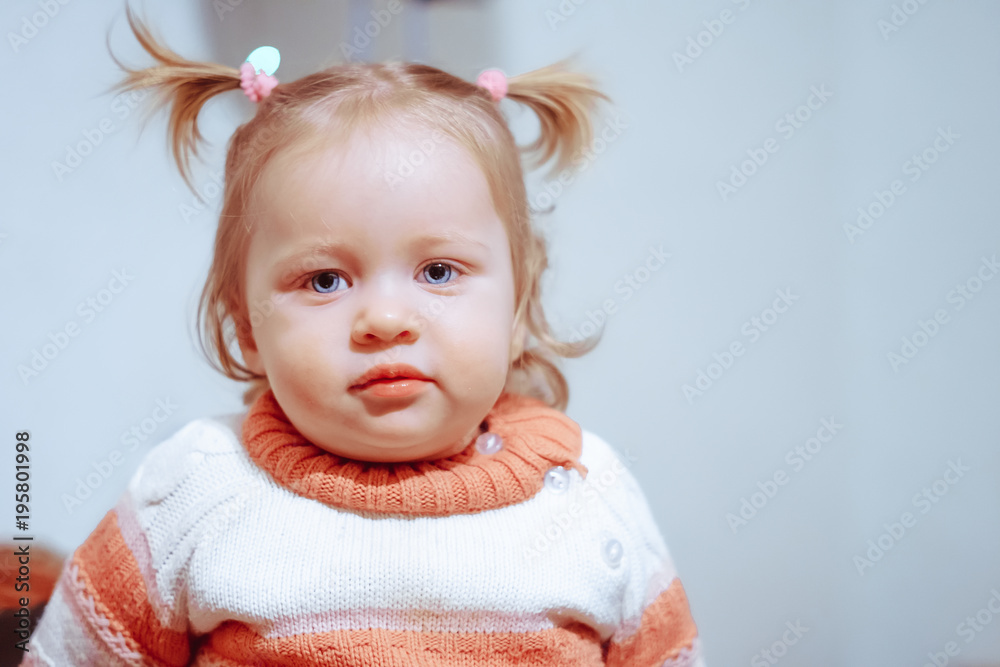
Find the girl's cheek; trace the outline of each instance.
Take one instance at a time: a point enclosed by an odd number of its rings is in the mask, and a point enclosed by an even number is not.
[[[301,340],[311,335],[320,326],[315,317],[310,315],[308,309],[296,308],[283,308],[274,312],[269,318],[269,323],[274,333],[275,337],[283,341]]]
[[[314,351],[309,350],[297,345],[282,345],[274,361],[270,370],[282,380],[282,384],[289,386],[311,385],[321,373],[322,364]]]

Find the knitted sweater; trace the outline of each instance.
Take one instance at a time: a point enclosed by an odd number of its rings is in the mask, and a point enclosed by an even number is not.
[[[58,584],[31,639],[23,665],[76,666],[158,665],[239,666],[478,666],[491,665],[670,667],[703,666],[696,627],[667,549],[637,482],[610,446],[560,412],[530,397],[503,393],[484,421],[488,432],[456,456],[427,462],[369,463],[338,457],[311,444],[292,426],[270,391],[244,414],[193,421],[148,452],[118,503],[65,563]]]

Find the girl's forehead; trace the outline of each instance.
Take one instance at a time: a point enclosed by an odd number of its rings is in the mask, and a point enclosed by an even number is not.
[[[301,163],[305,161],[337,163],[348,161],[380,161],[394,159],[411,162],[411,166],[417,166],[433,155],[447,154],[452,161],[472,162],[473,158],[466,148],[445,132],[432,126],[413,123],[403,125],[357,128],[351,131],[317,132],[303,138],[278,153],[272,162],[288,164]]]
[[[487,187],[487,180],[479,164],[467,150],[448,136],[435,129],[417,128],[411,131],[356,132],[340,140],[332,140],[322,137],[305,139],[273,156],[261,174],[257,189],[258,193],[274,197],[293,192],[301,195],[309,191],[325,191],[336,190],[355,195],[363,193],[404,194],[411,190],[455,190],[448,184],[461,183],[464,189],[476,191]]]
[[[343,142],[292,148],[280,159],[275,160],[257,191],[259,221],[263,235],[273,241],[338,236],[411,238],[428,234],[463,236],[489,243],[505,240],[506,234],[494,208],[488,182],[470,155],[445,137],[424,137],[395,133],[384,136],[356,133]]]
[[[399,205],[459,209],[477,205],[490,194],[488,181],[478,164],[466,150],[440,133],[429,132],[425,135],[397,134],[372,137],[366,133],[356,133],[342,142],[310,143],[294,147],[274,157],[265,169],[256,189],[259,204],[293,209],[317,199],[334,208],[363,207],[378,209]]]

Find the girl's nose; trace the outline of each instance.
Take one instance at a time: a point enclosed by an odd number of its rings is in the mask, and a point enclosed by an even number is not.
[[[371,284],[372,290],[362,296],[364,303],[357,314],[352,332],[352,339],[359,344],[370,344],[374,342],[414,341],[420,334],[416,308],[397,287],[390,289],[388,285],[384,285],[379,288]]]

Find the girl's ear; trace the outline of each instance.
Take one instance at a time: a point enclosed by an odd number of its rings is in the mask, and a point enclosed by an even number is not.
[[[253,337],[251,325],[245,318],[239,318],[236,323],[236,332],[237,338],[244,364],[248,369],[257,374],[263,376],[265,375],[259,352]]]

